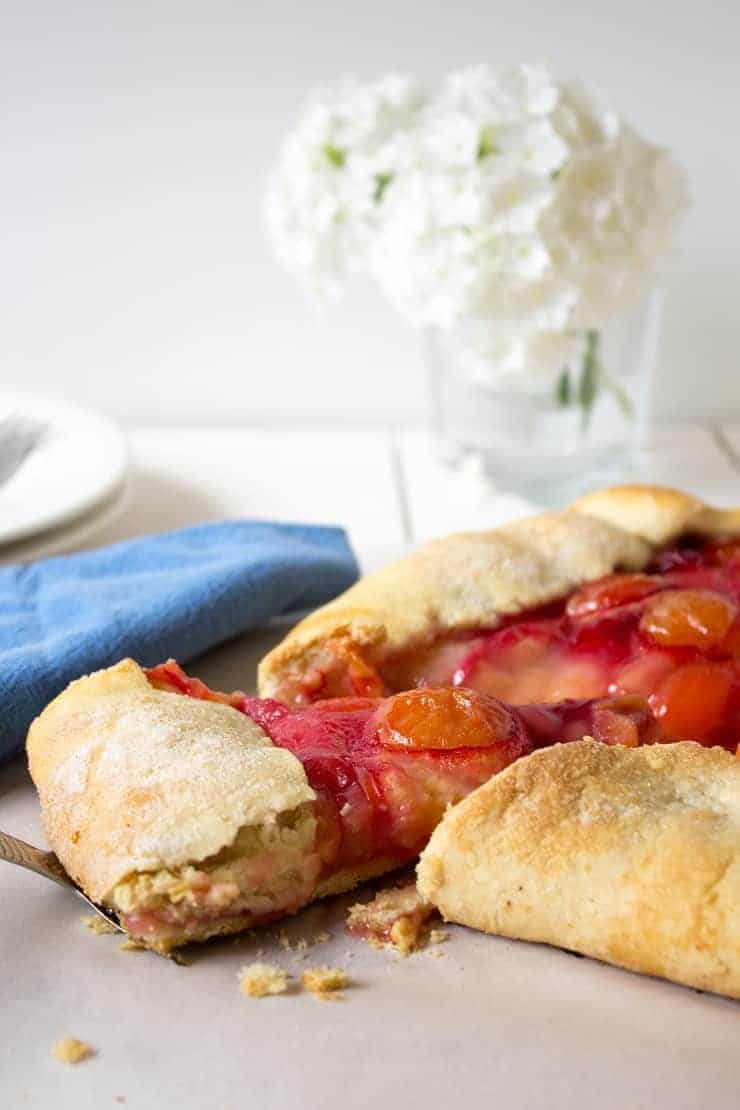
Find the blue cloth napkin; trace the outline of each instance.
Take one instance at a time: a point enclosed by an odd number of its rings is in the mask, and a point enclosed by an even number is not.
[[[277,616],[322,604],[352,584],[359,570],[344,531],[339,528],[238,521],[205,524],[177,531],[134,539],[92,551],[0,568],[0,763],[21,751],[29,723],[70,680],[131,655],[143,665],[152,665],[171,656],[184,662],[216,644]]]

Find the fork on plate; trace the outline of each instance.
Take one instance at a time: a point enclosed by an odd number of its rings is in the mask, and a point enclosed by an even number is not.
[[[13,414],[0,419],[0,486],[11,479],[23,464],[38,447],[48,434],[48,426],[32,417]]]

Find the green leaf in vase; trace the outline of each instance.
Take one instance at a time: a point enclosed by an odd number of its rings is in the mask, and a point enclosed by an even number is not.
[[[570,405],[572,401],[572,386],[569,369],[566,366],[561,372],[556,385],[556,398],[561,407],[566,407]]]
[[[582,426],[584,431],[587,429],[592,409],[599,389],[600,367],[598,356],[599,332],[590,329],[586,334],[586,348],[583,356],[580,376],[578,386],[578,402],[582,410]]]

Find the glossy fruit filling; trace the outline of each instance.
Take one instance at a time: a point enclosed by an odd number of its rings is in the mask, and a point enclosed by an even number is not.
[[[288,707],[274,700],[213,693],[197,679],[190,679],[175,663],[164,664],[147,672],[152,685],[186,695],[226,702],[252,718],[278,746],[291,750],[301,762],[316,796],[317,848],[322,860],[319,881],[378,862],[386,869],[416,857],[449,805],[458,801],[515,760],[537,748],[590,735],[606,743],[637,744],[655,739],[655,723],[644,699],[632,697],[572,701],[556,706],[530,706],[514,709],[490,695],[461,688],[416,689],[387,698],[337,698],[302,707]]]
[[[637,694],[647,699],[664,741],[690,739],[735,750],[740,737],[740,539],[693,542],[688,538],[679,546],[661,553],[643,573],[617,573],[584,585],[567,597],[540,610],[506,618],[499,628],[460,639],[448,638],[383,663],[375,675],[374,693],[428,686],[458,686],[491,694],[512,705],[596,698],[608,695]],[[341,673],[347,690],[355,689],[354,675],[360,672],[357,659]],[[365,691],[371,683],[365,663],[360,687]],[[306,692],[307,700],[327,693],[319,687]]]
[[[560,613],[544,619],[521,620],[466,645],[450,681],[490,693],[513,703],[634,694],[647,698],[664,741],[690,739],[735,750],[740,739],[740,542],[714,542],[665,552],[645,574],[612,575],[577,589],[565,602]]]

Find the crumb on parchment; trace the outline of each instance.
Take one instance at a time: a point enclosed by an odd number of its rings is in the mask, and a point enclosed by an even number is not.
[[[399,952],[402,956],[406,956],[414,952],[420,943],[423,927],[423,923],[413,916],[409,915],[400,916],[392,925],[388,935],[390,942]]]
[[[437,917],[437,909],[422,900],[413,882],[400,887],[382,890],[368,903],[360,903],[350,907],[347,922],[349,932],[363,940],[372,947],[379,948],[394,947],[401,956],[407,956],[429,943],[436,944],[447,937],[441,929],[430,929],[430,922]]]
[[[249,997],[256,998],[286,993],[288,989],[288,973],[281,969],[266,963],[258,962],[242,967],[239,972],[238,976],[242,993]]]
[[[73,1037],[66,1036],[61,1039],[53,1046],[52,1053],[55,1058],[61,1062],[69,1064],[76,1064],[94,1055],[95,1051],[90,1045]]]
[[[347,973],[342,968],[336,967],[323,966],[305,970],[301,977],[302,985],[317,997],[323,999],[347,987],[349,981]]]
[[[96,935],[105,935],[114,934],[118,932],[114,925],[98,914],[91,914],[89,915],[83,915],[80,920],[83,925],[91,932]]]

